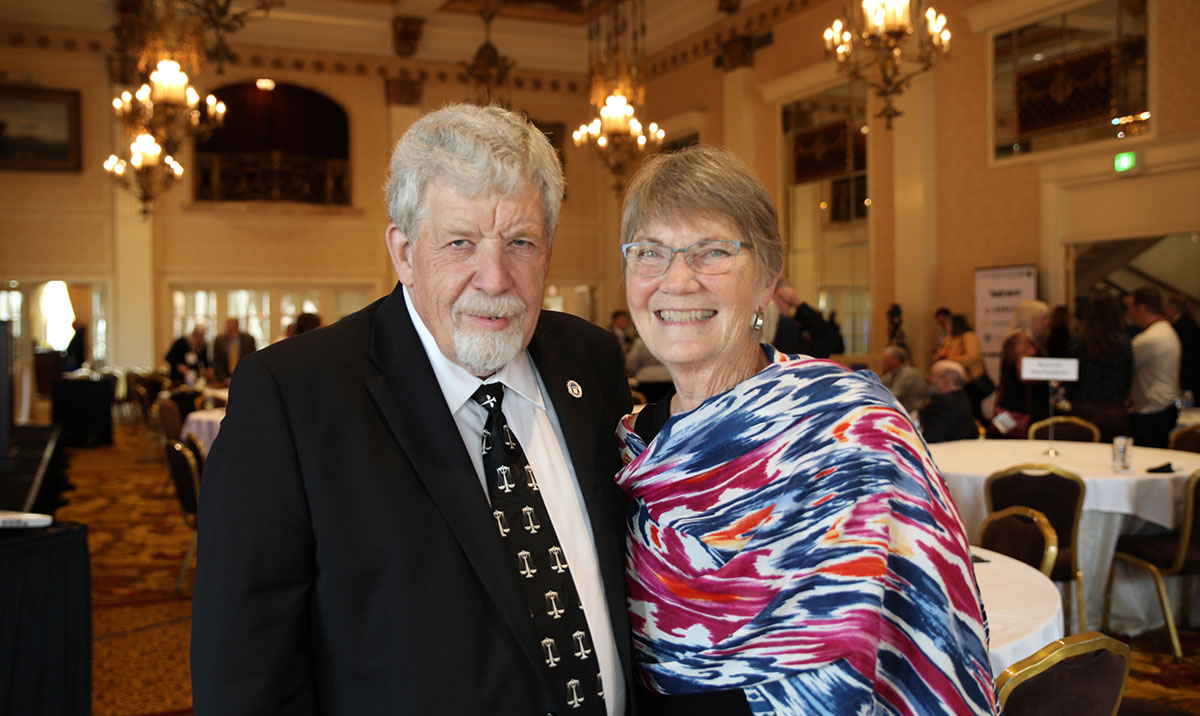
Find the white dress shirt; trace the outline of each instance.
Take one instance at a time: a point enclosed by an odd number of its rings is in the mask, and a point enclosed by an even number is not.
[[[447,358],[413,306],[411,296],[404,286],[406,306],[474,467],[485,496],[488,492],[483,472],[481,441],[487,411],[470,398],[483,383],[502,383],[506,388],[501,410],[526,454],[537,478],[539,488],[560,544],[566,555],[594,642],[609,716],[624,713],[626,696],[605,596],[591,527],[558,419],[550,402],[543,399],[545,387],[526,351],[521,351],[515,359],[492,376],[482,380]],[[490,514],[481,514],[481,523],[495,523]]]

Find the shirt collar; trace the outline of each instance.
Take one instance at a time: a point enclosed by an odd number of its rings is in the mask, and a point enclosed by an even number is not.
[[[545,410],[534,367],[526,349],[522,350],[512,361],[488,378],[480,379],[444,355],[416,310],[407,287],[402,285],[405,305],[452,414],[458,412],[482,384],[499,382],[506,386],[510,395],[514,393],[538,409]]]

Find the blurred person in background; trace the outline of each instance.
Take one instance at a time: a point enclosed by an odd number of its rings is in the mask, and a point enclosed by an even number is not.
[[[908,355],[904,348],[894,345],[888,345],[882,352],[881,364],[883,371],[881,382],[888,388],[907,411],[911,414],[920,407],[927,397],[927,390],[925,380],[916,368],[908,363]]]
[[[294,323],[294,335],[298,335],[314,329],[320,327],[322,323],[321,317],[315,313],[306,312],[299,315]]]
[[[1052,308],[1044,342],[1047,357],[1059,358],[1066,357],[1067,345],[1072,335],[1070,313],[1066,305],[1059,305]]]
[[[1133,375],[1131,395],[1132,429],[1135,445],[1166,448],[1170,432],[1174,428],[1178,415],[1176,400],[1179,395],[1181,344],[1177,335],[1163,316],[1161,292],[1151,287],[1141,287],[1125,298],[1129,307],[1128,318],[1142,331],[1132,339],[1133,363]]]
[[[174,382],[194,383],[199,376],[206,373],[209,365],[208,348],[206,341],[206,326],[202,323],[197,323],[191,333],[187,336],[182,336],[176,339],[164,357],[170,368],[170,377]]]
[[[974,420],[970,401],[963,389],[966,382],[966,375],[961,365],[954,361],[940,360],[932,365],[927,376],[929,400],[919,411],[920,430],[927,443],[977,438],[979,433]]]
[[[977,336],[963,314],[953,314],[949,320],[949,329],[941,345],[934,355],[934,361],[943,360],[950,360],[962,365],[966,376],[965,390],[972,407],[973,419],[983,420],[981,404],[986,397],[975,382],[985,374],[980,343]]]
[[[1021,377],[1020,368],[1022,359],[1026,357],[1045,357],[1043,340],[1049,323],[1050,309],[1046,303],[1035,299],[1019,302],[1009,329],[1002,342],[1000,373],[996,402],[998,415],[994,416],[988,431],[994,437],[1026,439],[1029,425],[1048,416],[1048,384],[1044,381],[1025,382]]]
[[[1130,341],[1125,333],[1120,302],[1109,291],[1096,291],[1089,298],[1084,308],[1080,333],[1072,337],[1067,346],[1066,357],[1079,360],[1078,382],[1067,384],[1067,396],[1071,404],[1071,414],[1096,424],[1101,432],[1101,439],[1106,442],[1119,435],[1130,435],[1131,425],[1126,402],[1131,387],[1133,370],[1133,355]]]
[[[215,380],[222,383],[227,383],[237,365],[238,361],[257,350],[254,338],[247,333],[240,331],[240,321],[236,318],[229,318],[226,322],[226,331],[214,339],[212,349],[212,365]]]
[[[1166,301],[1164,307],[1164,315],[1170,322],[1180,341],[1181,347],[1181,357],[1179,382],[1181,391],[1190,391],[1194,401],[1196,396],[1200,394],[1200,326],[1191,314],[1191,308],[1189,300],[1181,294],[1173,294]]]

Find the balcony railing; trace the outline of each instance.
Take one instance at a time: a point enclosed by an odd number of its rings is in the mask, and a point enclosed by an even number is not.
[[[196,166],[194,184],[196,201],[282,201],[337,206],[350,206],[350,180],[348,160],[300,156],[280,152],[258,153],[198,153],[195,158]]]

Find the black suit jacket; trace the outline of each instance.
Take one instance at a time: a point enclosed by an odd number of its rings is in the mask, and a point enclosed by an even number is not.
[[[922,433],[927,443],[933,443],[957,440],[978,438],[978,431],[974,421],[974,414],[969,398],[963,390],[957,390],[951,392],[932,396],[929,401],[919,412]]]
[[[294,337],[240,360],[226,417],[205,469],[201,490],[199,554],[194,605],[191,660],[195,709],[199,716],[250,714],[541,714],[561,711],[536,670],[538,641],[491,517],[491,510],[398,289],[391,295],[327,328]],[[620,465],[613,430],[631,402],[618,346],[609,332],[568,315],[543,312],[529,348],[560,422],[590,518],[608,606],[627,685],[631,666],[623,564],[625,497],[612,480]],[[572,379],[584,389],[581,398],[570,397],[566,385]]]

